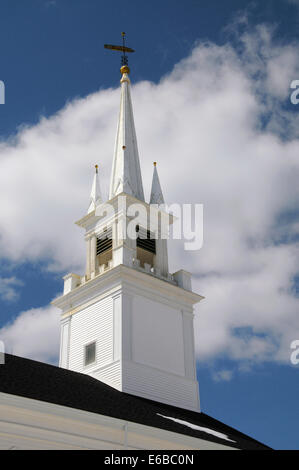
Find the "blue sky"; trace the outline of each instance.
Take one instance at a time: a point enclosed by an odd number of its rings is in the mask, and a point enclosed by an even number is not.
[[[153,153],[161,159],[160,177],[166,199],[204,203],[208,228],[203,251],[197,256],[181,253],[181,246],[171,248],[174,270],[177,265],[195,272],[195,290],[206,296],[197,325],[198,347],[198,375],[203,411],[276,448],[299,448],[297,426],[299,415],[298,398],[299,366],[291,366],[287,356],[290,339],[299,339],[298,304],[298,259],[296,253],[298,237],[298,167],[299,149],[298,118],[299,108],[290,104],[290,81],[299,78],[299,3],[294,0],[261,0],[253,3],[241,0],[122,2],[104,2],[97,0],[1,0],[0,29],[1,58],[0,77],[6,84],[6,104],[0,107],[0,162],[2,178],[0,289],[0,334],[14,353],[52,362],[57,358],[56,324],[49,303],[62,289],[61,276],[70,270],[82,268],[84,253],[83,236],[73,224],[87,207],[94,161],[103,161],[103,188],[108,187],[119,96],[119,55],[103,49],[103,43],[120,43],[120,31],[127,31],[127,44],[137,50],[131,57],[134,109],[144,179],[148,187]],[[18,346],[20,329],[26,331],[29,344]],[[39,344],[46,333],[49,325],[49,348],[42,349]],[[187,167],[180,167],[183,152]],[[177,118],[168,122],[172,111]]]

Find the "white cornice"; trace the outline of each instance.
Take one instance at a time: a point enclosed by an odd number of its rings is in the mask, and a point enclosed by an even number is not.
[[[52,304],[65,312],[70,309],[78,307],[88,300],[105,293],[107,290],[116,289],[119,284],[124,282],[129,284],[134,289],[142,288],[145,291],[152,292],[154,296],[166,296],[171,298],[180,305],[187,305],[192,306],[201,301],[204,297],[198,294],[183,289],[168,282],[157,278],[146,273],[141,272],[123,265],[119,265],[105,273],[101,274],[90,280],[66,294],[53,300]]]

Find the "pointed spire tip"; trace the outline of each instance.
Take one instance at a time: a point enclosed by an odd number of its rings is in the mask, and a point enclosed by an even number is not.
[[[117,195],[123,193],[129,194],[144,202],[144,196],[137,143],[137,139],[134,122],[130,86],[130,80],[127,72],[128,66],[124,62],[121,70],[123,73],[121,80],[121,97],[117,131],[114,150],[113,165],[110,183],[109,200]]]
[[[96,163],[95,168],[95,174],[94,174],[92,187],[90,195],[90,204],[88,210],[88,214],[95,210],[96,210],[97,205],[101,204],[102,202],[100,187],[100,185],[98,171],[99,166]]]
[[[151,192],[150,200],[150,204],[164,204],[164,199],[159,179],[158,172],[156,168],[156,166],[157,162],[153,162],[154,166],[154,167]]]

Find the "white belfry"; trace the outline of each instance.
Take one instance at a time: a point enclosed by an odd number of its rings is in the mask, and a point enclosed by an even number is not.
[[[130,90],[130,80],[128,74],[129,70],[127,67],[127,71],[122,74],[121,85],[121,96],[119,118],[114,153],[112,172],[111,178],[109,200],[121,193],[125,193],[131,195],[144,202],[144,196],[137,144]]]
[[[95,210],[98,205],[102,203],[102,200],[100,186],[98,172],[98,167],[97,165],[95,166],[96,170],[93,181],[90,197],[90,204],[88,210],[88,214]]]
[[[151,193],[150,200],[150,204],[156,204],[161,205],[159,204],[164,204],[164,199],[160,183],[156,165],[156,162],[154,162],[154,169],[152,183]]]

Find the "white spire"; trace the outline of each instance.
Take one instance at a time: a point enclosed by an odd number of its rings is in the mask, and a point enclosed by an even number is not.
[[[156,164],[156,162],[154,162],[154,168],[152,184],[150,200],[150,204],[156,204],[161,205],[159,204],[164,204],[164,199],[159,179]]]
[[[98,205],[102,203],[102,201],[100,187],[98,172],[98,165],[95,166],[96,170],[93,181],[90,197],[90,203],[88,211],[88,214],[95,210],[97,206]]]
[[[123,66],[121,70],[122,74],[121,85],[121,97],[119,118],[115,146],[111,179],[109,199],[123,192],[131,195],[144,202],[144,196],[139,159],[133,113],[130,90],[129,67]]]

